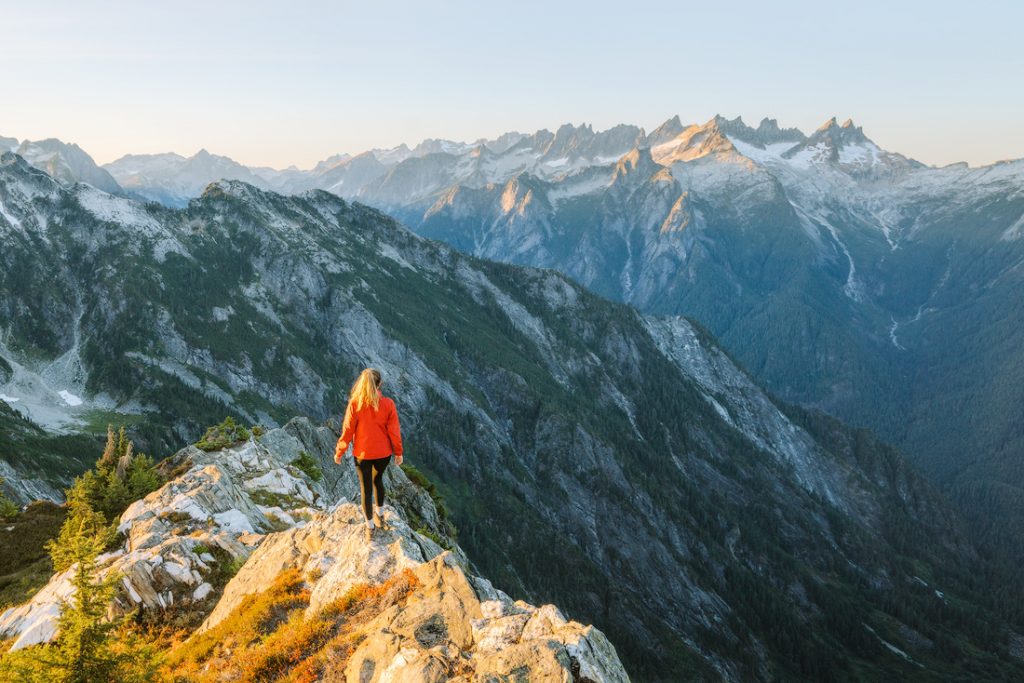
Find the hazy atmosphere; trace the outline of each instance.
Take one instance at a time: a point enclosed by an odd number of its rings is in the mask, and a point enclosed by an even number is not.
[[[330,155],[437,137],[464,140],[588,121],[598,129],[625,122],[651,129],[677,112],[685,123],[702,122],[719,113],[755,124],[765,115],[809,133],[831,116],[852,117],[879,145],[934,165],[966,160],[973,165],[1024,156],[1024,91],[1019,87],[1024,55],[1018,44],[1024,4],[1000,0],[973,7],[954,2],[754,3],[657,2],[627,5],[599,2],[527,2],[511,4],[469,2],[133,3],[4,3],[5,38],[1,47],[6,91],[1,134],[26,139],[56,137],[79,144],[103,164],[126,154],[172,151],[188,155],[203,147],[250,165],[309,167]]]

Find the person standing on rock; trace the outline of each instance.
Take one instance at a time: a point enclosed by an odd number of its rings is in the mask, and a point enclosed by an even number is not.
[[[385,496],[383,477],[393,453],[397,466],[403,463],[403,451],[398,414],[394,401],[381,393],[382,377],[378,369],[366,368],[359,376],[352,388],[342,427],[342,432],[335,451],[335,463],[340,464],[351,442],[361,490],[362,506],[366,520],[367,532],[370,537],[376,525],[383,528],[383,507]],[[372,506],[375,497],[376,511]]]

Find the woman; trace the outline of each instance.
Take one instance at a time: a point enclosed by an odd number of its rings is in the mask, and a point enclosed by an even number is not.
[[[403,461],[403,451],[397,410],[393,400],[381,394],[382,377],[378,370],[368,367],[359,376],[352,388],[342,427],[342,433],[336,447],[335,462],[339,465],[351,442],[360,483],[362,502],[368,536],[372,536],[375,525],[383,528],[383,507],[385,495],[383,484],[384,473],[394,454],[396,464],[400,466]],[[372,504],[376,497],[376,514],[373,514]]]

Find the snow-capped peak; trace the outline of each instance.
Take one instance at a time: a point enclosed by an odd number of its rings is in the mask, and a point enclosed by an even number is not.
[[[798,168],[808,168],[820,164],[830,164],[848,173],[855,174],[889,172],[921,167],[920,163],[902,156],[883,150],[865,135],[862,128],[858,126],[849,117],[840,125],[835,117],[831,117],[808,138],[783,153],[782,157]]]
[[[781,129],[775,119],[764,118],[756,129],[748,125],[738,116],[731,120],[717,114],[712,120],[713,124],[733,141],[741,141],[758,149],[762,150],[771,145],[787,142],[792,144],[801,142],[807,138],[799,129],[793,128]]]
[[[675,115],[663,123],[648,135],[645,143],[652,148],[669,141],[681,134],[687,127],[681,121],[679,116]]]
[[[24,140],[15,151],[32,165],[44,171],[62,184],[71,185],[77,182],[83,182],[103,191],[113,194],[123,194],[122,188],[108,172],[97,165],[91,157],[75,143],[66,143],[53,137],[45,140],[35,141]]]
[[[689,161],[712,155],[719,157],[740,156],[722,126],[745,126],[739,118],[729,121],[717,116],[704,124],[691,126],[674,138],[651,149],[653,159],[660,164],[669,165],[681,161]]]

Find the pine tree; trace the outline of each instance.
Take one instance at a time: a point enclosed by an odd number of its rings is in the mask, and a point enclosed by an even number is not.
[[[71,583],[76,590],[71,601],[63,605],[58,622],[59,633],[56,648],[54,680],[60,683],[86,683],[92,681],[118,680],[115,674],[119,666],[119,657],[111,651],[109,640],[114,624],[105,619],[108,607],[114,596],[118,577],[114,575],[95,581],[96,559],[106,546],[103,534],[90,534],[83,529],[70,540],[66,555],[76,565]]]
[[[116,591],[120,576],[112,573],[103,578],[97,578],[97,558],[107,545],[104,529],[94,534],[91,519],[86,515],[80,515],[76,532],[68,535],[62,556],[74,569],[71,582],[75,590],[70,600],[62,603],[56,640],[53,644],[36,646],[0,657],[0,679],[32,683],[94,683],[98,682],[141,683],[154,680],[158,666],[157,656],[151,645],[144,642],[132,631],[108,617],[108,610]]]
[[[55,572],[61,572],[72,566],[77,561],[83,537],[90,542],[101,542],[104,549],[116,536],[116,527],[107,523],[105,516],[93,509],[89,499],[90,488],[78,485],[80,481],[92,481],[93,477],[88,479],[80,478],[73,487],[67,490],[68,500],[68,515],[57,538],[48,542],[46,546],[51,556]]]
[[[103,454],[96,464],[96,470],[105,471],[112,469],[116,463],[118,458],[118,443],[114,433],[113,426],[108,424],[107,440]],[[124,429],[122,426],[121,431],[122,437],[124,434]]]

